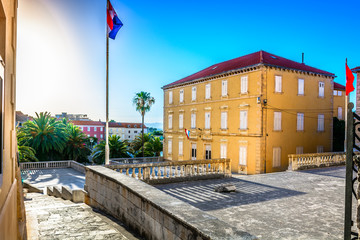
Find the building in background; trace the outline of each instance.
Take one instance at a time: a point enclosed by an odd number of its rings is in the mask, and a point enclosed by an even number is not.
[[[55,118],[60,119],[66,118],[67,119],[73,121],[88,121],[90,120],[87,115],[88,114],[69,114],[66,112],[62,112],[61,114],[57,114],[56,113]]]
[[[2,146],[0,149],[0,239],[26,239],[26,228],[25,213],[21,177],[16,155],[17,149],[15,122],[16,97],[16,55],[17,45],[16,41],[17,37],[17,0],[0,0],[0,88],[1,100],[0,108],[1,112],[0,125],[0,145]]]
[[[142,129],[141,125],[143,124],[139,123],[134,123],[114,122],[109,122],[109,135],[115,135],[120,136],[121,140],[126,140],[130,141],[134,140],[137,135],[141,134]],[[147,133],[148,131],[146,126],[144,124],[144,133]]]
[[[98,142],[104,140],[105,138],[105,123],[104,123],[100,121],[94,121],[88,120],[90,121],[71,121],[74,125],[78,126],[86,135],[88,137],[94,137],[98,139]]]
[[[281,171],[288,169],[288,154],[332,151],[333,107],[334,74],[263,51],[259,51],[248,55],[213,65],[203,70],[177,81],[164,86],[164,158],[170,160],[177,160],[230,158],[232,163],[232,171],[240,173],[253,174]],[[185,129],[190,130],[189,140],[185,134]]]
[[[16,120],[15,125],[16,127],[20,127],[21,128],[23,124],[24,123],[28,121],[28,120],[32,120],[32,117],[30,117],[26,114],[24,114],[20,111],[16,111],[16,117],[15,115]]]
[[[342,85],[334,82],[334,88],[333,93],[334,97],[333,102],[333,117],[337,117],[340,120],[345,120],[345,95],[346,97],[345,90],[345,86]]]

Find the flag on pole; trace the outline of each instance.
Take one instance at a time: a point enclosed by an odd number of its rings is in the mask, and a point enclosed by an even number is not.
[[[189,139],[190,133],[190,131],[186,129],[185,128],[185,133],[188,139]]]
[[[107,17],[108,32],[108,36],[112,39],[115,39],[116,35],[119,30],[123,25],[123,24],[119,18],[118,17],[113,7],[112,6],[110,1],[108,0]]]
[[[347,64],[347,59],[346,62],[346,96],[351,92],[354,90],[353,84],[354,78],[354,77],[351,70],[350,69]]]

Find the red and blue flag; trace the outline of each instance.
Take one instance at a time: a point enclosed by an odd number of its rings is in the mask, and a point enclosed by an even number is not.
[[[110,1],[108,1],[107,16],[108,34],[108,35],[111,39],[115,39],[116,35],[119,30],[123,25],[123,24],[119,18],[118,17],[113,7],[112,6]]]
[[[189,139],[190,133],[190,131],[186,129],[185,128],[185,133],[188,139]]]

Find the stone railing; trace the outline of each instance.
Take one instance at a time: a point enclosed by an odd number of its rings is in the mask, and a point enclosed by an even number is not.
[[[292,154],[288,155],[289,159],[289,170],[300,170],[314,168],[341,165],[345,164],[346,160],[346,154],[343,152],[330,152],[326,153],[320,153],[298,154]]]
[[[213,159],[209,160],[200,160],[178,161],[172,161],[153,163],[131,164],[111,165],[107,165],[106,167],[127,175],[141,180],[148,183],[153,184],[176,182],[191,180],[209,179],[214,178],[231,177],[231,168],[230,159]]]
[[[135,158],[114,158],[110,159],[110,163],[111,165],[124,164],[143,163],[158,162],[164,162],[163,157],[139,157]]]
[[[20,164],[20,168],[22,171],[25,170],[39,169],[56,168],[72,168],[77,171],[81,172],[85,174],[85,167],[84,165],[72,160],[66,160],[64,161],[56,161],[36,162],[21,162]]]
[[[145,239],[152,239],[156,240],[165,239],[223,240],[227,239],[248,240],[254,240],[258,238],[242,230],[239,226],[235,227],[217,218],[202,210],[176,198],[150,185],[111,170],[103,166],[90,166],[86,168],[86,183],[84,187],[88,194],[85,199],[87,204],[103,211],[118,219]]]

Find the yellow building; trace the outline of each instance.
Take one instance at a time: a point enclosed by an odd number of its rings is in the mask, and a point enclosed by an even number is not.
[[[281,171],[288,169],[288,154],[301,153],[323,152],[332,150],[333,87],[334,74],[283,58],[263,51],[259,51],[248,55],[213,65],[201,71],[163,87],[164,93],[164,159],[173,160],[231,158],[233,172],[253,174]],[[190,130],[189,140],[185,134],[185,129]]]
[[[345,120],[345,113],[346,115],[345,108],[345,95],[346,97],[345,90],[345,86],[342,85],[334,82],[334,88],[333,93],[334,97],[333,102],[333,117],[337,117],[340,120]]]
[[[17,148],[15,126],[15,108],[16,52],[16,37],[17,15],[17,0],[1,0],[0,3],[0,92],[1,96],[0,101],[1,116],[0,121],[0,143],[1,147],[0,156],[0,239],[26,239],[25,212],[23,202],[23,197],[20,173],[16,159],[16,152]]]

